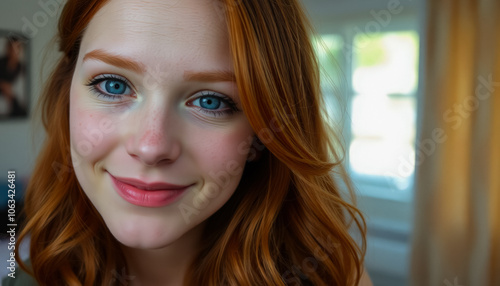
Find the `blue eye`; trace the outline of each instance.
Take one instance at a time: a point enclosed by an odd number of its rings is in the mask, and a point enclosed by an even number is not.
[[[110,74],[108,75],[100,75],[90,80],[91,81],[85,85],[89,86],[91,91],[95,93],[98,97],[102,97],[111,100],[118,100],[125,96],[133,96],[133,93],[127,80],[119,76]]]
[[[200,105],[202,108],[211,109],[218,109],[221,105],[222,102],[221,101],[219,98],[211,96],[204,96],[199,99]]]
[[[237,106],[233,100],[226,96],[221,95],[217,93],[209,92],[202,92],[202,96],[198,97],[187,104],[190,106],[196,106],[202,112],[215,116],[230,115],[236,112],[240,111]]]
[[[114,80],[104,80],[106,81],[102,81],[99,85],[102,86],[103,83],[104,85],[104,90],[112,94],[121,94],[128,88],[126,84],[120,81]]]

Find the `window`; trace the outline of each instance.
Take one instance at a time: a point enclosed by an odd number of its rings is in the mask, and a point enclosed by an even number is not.
[[[344,121],[343,131],[346,144],[347,157],[350,174],[362,193],[378,197],[406,200],[410,199],[414,175],[418,73],[419,38],[414,19],[406,19],[386,29],[372,32],[361,31],[356,24],[345,25],[333,33],[322,33],[318,53],[322,69],[322,88],[327,100],[328,107],[336,122]],[[346,112],[333,100],[335,94],[344,96],[340,102],[347,110],[347,118],[338,117]]]
[[[345,161],[358,192],[357,206],[364,214],[368,226],[366,267],[375,285],[404,285],[408,283],[411,224],[413,217],[413,180],[415,168],[414,158],[417,123],[417,106],[421,105],[418,94],[419,78],[419,63],[426,55],[418,50],[425,14],[424,1],[392,1],[380,0],[362,1],[330,0],[325,1],[304,1],[309,10],[321,41],[317,47],[319,60],[322,67],[322,88],[330,114],[337,125],[340,121],[345,145]],[[392,8],[395,2],[399,7],[396,14]]]

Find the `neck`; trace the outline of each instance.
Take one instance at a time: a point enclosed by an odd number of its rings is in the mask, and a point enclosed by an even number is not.
[[[125,282],[125,285],[136,286],[148,285],[155,286],[181,286],[184,282],[184,277],[187,272],[189,267],[196,255],[199,247],[203,228],[202,225],[198,225],[173,243],[162,248],[156,249],[142,249],[132,248],[121,245],[127,263],[128,269],[127,274],[123,271],[117,271],[117,281]]]

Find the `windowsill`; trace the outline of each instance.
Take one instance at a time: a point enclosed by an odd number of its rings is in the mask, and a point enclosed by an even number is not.
[[[413,193],[412,189],[407,189],[401,190],[394,187],[390,187],[389,183],[385,184],[375,184],[361,183],[357,181],[354,181],[357,191],[358,196],[376,199],[379,200],[393,201],[405,204],[411,204],[413,197]]]
[[[379,229],[383,226],[387,230],[391,229],[391,231],[397,232],[402,234],[408,236],[411,230],[411,226],[413,221],[413,211],[412,192],[408,191],[391,190],[386,187],[378,185],[372,185],[355,183],[357,190],[357,206],[363,213],[367,221],[367,224]]]
[[[358,192],[358,195],[373,198],[399,202],[404,203],[411,203],[413,199],[413,175],[408,178],[399,180],[393,177],[386,176],[364,175],[351,171],[350,175]]]

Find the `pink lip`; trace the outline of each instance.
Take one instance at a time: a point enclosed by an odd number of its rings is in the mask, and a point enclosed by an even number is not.
[[[147,183],[136,179],[116,177],[108,173],[113,181],[113,184],[118,194],[127,201],[135,205],[147,207],[160,207],[168,205],[176,201],[176,199],[182,195],[182,193],[192,185],[184,185],[186,186],[177,185],[161,182],[157,182]]]
[[[160,182],[158,182],[146,183],[137,179],[130,178],[114,177],[117,180],[144,190],[179,190],[185,188],[189,186],[184,186],[171,184]]]

